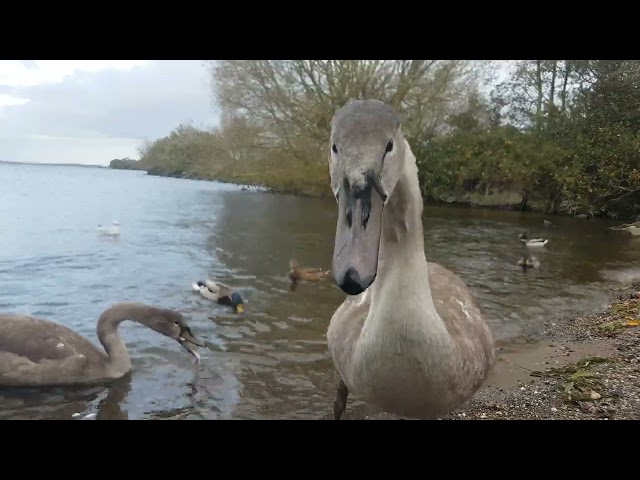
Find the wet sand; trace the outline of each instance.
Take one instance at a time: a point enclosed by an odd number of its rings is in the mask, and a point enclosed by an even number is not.
[[[640,419],[640,326],[640,282],[611,291],[611,303],[605,311],[584,316],[578,316],[546,327],[540,340],[534,343],[502,349],[498,349],[496,365],[484,388],[466,406],[451,413],[446,419]]]

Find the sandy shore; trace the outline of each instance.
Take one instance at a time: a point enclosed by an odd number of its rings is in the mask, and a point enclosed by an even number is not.
[[[606,311],[586,316],[578,316],[560,323],[547,325],[541,339],[534,343],[498,348],[496,365],[484,388],[464,407],[448,415],[446,419],[640,419],[640,282],[612,290],[610,303]]]
[[[547,325],[538,339],[505,345],[497,345],[496,364],[486,383],[469,403],[443,418],[452,420],[517,419],[640,419],[640,281],[626,286],[612,289],[610,303],[605,311],[585,316],[577,316],[562,322]],[[363,402],[354,399],[345,412],[344,419],[365,419],[378,420],[399,418],[392,415],[375,412]]]

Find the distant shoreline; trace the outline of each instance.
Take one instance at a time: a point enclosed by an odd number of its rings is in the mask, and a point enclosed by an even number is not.
[[[451,208],[474,209],[493,211],[510,211],[516,213],[532,213],[551,217],[572,218],[590,220],[604,220],[611,221],[611,218],[594,216],[590,217],[583,215],[573,215],[566,211],[559,210],[555,213],[551,213],[545,212],[543,208],[538,207],[534,202],[530,202],[528,210],[520,210],[517,204],[509,203],[501,203],[497,201],[492,202],[491,197],[486,204],[463,200],[446,201],[430,198],[425,200],[424,205],[430,205]],[[312,194],[295,188],[289,189],[278,189],[259,183],[239,183],[218,178],[207,178],[194,174],[188,174],[183,172],[175,173],[169,173],[157,169],[145,170],[140,169],[124,168],[123,170],[132,170],[145,171],[148,175],[171,178],[205,181],[213,181],[223,183],[228,183],[244,187],[248,190],[255,191],[256,186],[260,191],[266,193],[289,195],[306,198],[316,198],[320,199],[329,198],[330,195]],[[623,222],[630,219],[622,217],[618,221]],[[118,168],[111,168],[117,171]],[[502,195],[496,195],[497,198]]]
[[[49,166],[68,166],[88,168],[95,168],[108,169],[109,167],[105,165],[89,164],[64,163],[50,163],[28,162],[24,162],[8,161],[0,160],[0,164],[21,165]]]
[[[325,192],[307,192],[297,187],[285,188],[275,188],[259,182],[247,183],[234,181],[221,178],[209,178],[204,176],[182,172],[166,172],[156,168],[149,169],[149,170],[127,166],[123,168],[102,165],[90,164],[57,163],[20,162],[0,160],[0,164],[69,167],[96,168],[114,170],[131,170],[144,172],[148,175],[170,178],[215,182],[238,185],[245,191],[259,192],[284,195],[290,195],[298,197],[323,199],[331,196]],[[525,213],[533,213],[550,217],[556,217],[596,220],[614,220],[607,217],[601,216],[573,215],[567,211],[547,212],[534,201],[530,202],[526,210],[521,210],[516,202],[505,202],[504,199],[510,196],[504,192],[491,196],[482,198],[477,201],[455,198],[450,201],[431,198],[426,199],[423,204],[450,208],[477,209],[491,211],[507,211]],[[621,217],[616,220],[622,223],[635,220],[634,217]]]

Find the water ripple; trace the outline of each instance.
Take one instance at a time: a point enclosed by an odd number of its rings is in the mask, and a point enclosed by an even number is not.
[[[96,319],[106,307],[118,301],[140,301],[180,310],[198,334],[210,345],[201,351],[202,363],[196,370],[189,355],[174,341],[127,321],[119,329],[129,349],[134,374],[108,388],[75,393],[19,394],[0,397],[0,418],[81,418],[94,412],[101,418],[327,418],[335,392],[335,373],[326,345],[326,332],[331,316],[344,297],[329,278],[320,284],[300,284],[294,293],[288,289],[288,261],[295,257],[304,265],[330,268],[335,230],[335,202],[241,191],[239,186],[154,177],[135,172],[65,167],[0,165],[0,220],[0,308],[4,311],[40,315],[75,329],[96,344]],[[436,261],[460,275],[477,296],[498,341],[541,331],[545,322],[598,308],[606,301],[605,283],[640,276],[633,264],[640,259],[639,243],[623,235],[609,235],[605,223],[554,218],[555,230],[544,230],[541,216],[511,213],[427,207],[425,211],[425,239],[428,260]],[[229,284],[248,300],[244,314],[238,315],[228,307],[212,303],[191,290],[191,282],[208,277]],[[535,252],[541,263],[540,269],[524,274],[515,266],[523,251],[516,236],[524,228],[533,236],[550,236],[549,247]],[[117,240],[98,237],[95,226],[119,220],[123,234]]]

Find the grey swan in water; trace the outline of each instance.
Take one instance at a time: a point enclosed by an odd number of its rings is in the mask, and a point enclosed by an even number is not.
[[[175,340],[194,357],[194,362],[198,364],[200,359],[196,346],[206,346],[203,341],[194,336],[189,326],[179,312],[138,303],[124,303],[113,304],[101,314],[97,323],[97,336],[104,349],[100,350],[90,341],[64,326],[48,320],[26,315],[0,313],[0,387],[36,387],[82,385],[107,382],[125,376],[132,368],[126,346],[117,331],[119,324],[126,320],[135,321],[165,336]]]
[[[400,416],[421,419],[434,419],[455,409],[470,399],[484,382],[495,361],[494,340],[476,301],[463,281],[455,274],[438,264],[426,261],[422,218],[423,204],[417,173],[416,159],[402,133],[400,119],[391,107],[377,100],[350,100],[332,118],[329,157],[330,184],[338,206],[332,269],[337,286],[348,295],[332,316],[327,332],[327,341],[334,365],[340,377],[334,402],[334,419],[341,419],[350,392],[383,411]]]

